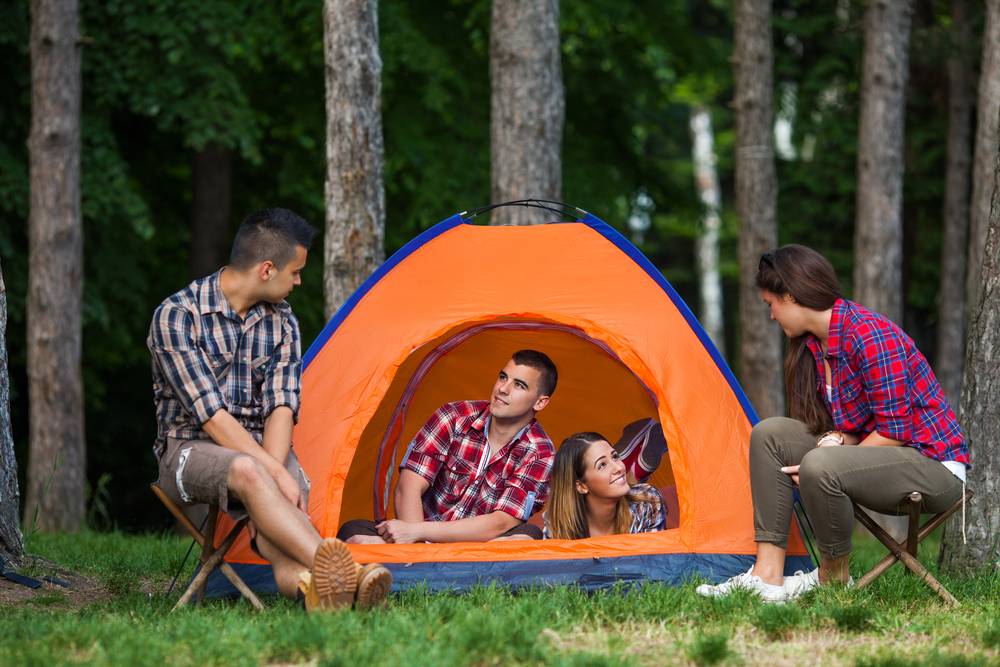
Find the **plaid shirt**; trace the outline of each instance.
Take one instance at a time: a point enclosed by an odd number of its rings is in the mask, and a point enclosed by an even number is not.
[[[913,447],[930,458],[940,461],[956,461],[969,465],[969,453],[956,418],[926,360],[908,336],[892,322],[848,300],[840,299],[835,302],[828,337],[826,358],[831,368],[832,399],[826,395],[822,347],[816,337],[808,335],[807,344],[815,359],[817,374],[817,389],[829,410],[836,429],[865,436],[874,431],[883,436]]]
[[[201,428],[219,409],[226,409],[259,443],[263,436],[264,419],[278,406],[289,406],[296,419],[299,406],[300,348],[298,324],[286,302],[275,305],[262,302],[254,305],[243,320],[231,307],[220,289],[220,271],[195,281],[160,304],[154,313],[147,342],[152,358],[153,388],[158,430],[154,451],[159,459],[168,437],[183,439],[207,439]]]
[[[524,522],[543,505],[547,496],[554,456],[554,447],[539,423],[533,419],[487,462],[490,450],[487,438],[490,414],[488,401],[463,401],[446,404],[433,414],[412,441],[400,467],[413,472],[429,482],[430,486],[422,496],[424,515],[427,520],[454,520],[488,514],[500,510]]]

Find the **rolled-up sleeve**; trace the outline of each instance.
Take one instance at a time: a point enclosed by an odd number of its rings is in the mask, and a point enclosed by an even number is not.
[[[399,468],[412,471],[424,479],[430,484],[433,483],[448,453],[452,434],[452,426],[453,418],[446,405],[436,411],[427,421],[411,442]]]
[[[267,418],[276,407],[285,406],[291,409],[295,421],[297,422],[300,403],[301,347],[298,323],[292,314],[282,322],[282,335],[267,365],[262,392],[262,399],[263,418]]]
[[[911,381],[908,370],[906,345],[897,332],[888,327],[870,327],[863,331],[856,349],[857,363],[861,371],[862,383],[875,424],[875,430],[884,437],[906,443],[912,440],[912,420]]]
[[[545,450],[528,456],[515,468],[497,502],[496,509],[504,512],[522,521],[528,520],[535,511],[543,506],[547,498],[554,457],[552,450]]]
[[[187,412],[200,424],[207,423],[218,410],[225,408],[224,398],[205,353],[197,344],[191,313],[175,305],[163,304],[154,312],[148,340],[148,344],[154,363],[158,365],[175,396]]]

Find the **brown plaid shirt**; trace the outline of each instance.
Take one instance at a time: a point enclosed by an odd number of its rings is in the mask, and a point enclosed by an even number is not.
[[[297,420],[299,406],[301,356],[298,324],[288,304],[258,303],[242,318],[231,308],[220,288],[221,271],[197,280],[164,301],[154,312],[147,342],[152,358],[153,387],[158,429],[154,452],[159,459],[168,437],[183,439],[207,439],[201,428],[219,409],[225,409],[260,442],[263,436],[264,419],[278,406],[288,406]]]

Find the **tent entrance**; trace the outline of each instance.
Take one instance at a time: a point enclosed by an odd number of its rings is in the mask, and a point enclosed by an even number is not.
[[[615,443],[626,424],[642,418],[658,418],[665,406],[659,406],[655,396],[604,342],[592,338],[576,327],[546,321],[515,319],[494,319],[459,326],[413,350],[399,367],[391,385],[362,434],[345,483],[339,523],[351,518],[381,519],[394,516],[392,499],[399,465],[410,441],[435,409],[450,401],[488,398],[497,373],[516,349],[535,348],[550,356],[559,369],[559,384],[549,405],[537,417],[557,447],[564,437],[579,431],[599,431]],[[664,490],[674,527],[677,520],[673,473],[667,456],[649,482]]]

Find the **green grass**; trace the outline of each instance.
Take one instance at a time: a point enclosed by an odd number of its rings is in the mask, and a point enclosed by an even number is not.
[[[869,589],[821,588],[792,605],[766,606],[746,594],[717,600],[699,598],[690,585],[675,588],[651,584],[638,591],[613,590],[588,594],[567,586],[512,594],[500,587],[479,588],[465,595],[432,594],[416,589],[392,599],[386,609],[363,613],[347,612],[309,616],[284,599],[266,599],[267,610],[256,614],[244,603],[218,601],[168,614],[179,590],[169,597],[162,594],[189,544],[180,538],[86,533],[72,536],[31,536],[29,550],[71,570],[96,578],[105,590],[100,599],[82,606],[72,602],[73,593],[46,589],[27,602],[0,609],[0,665],[265,665],[288,664],[345,665],[500,665],[823,664],[872,666],[1000,664],[1000,578],[995,574],[941,579],[965,605],[957,610],[945,608],[934,594],[897,566]],[[856,577],[881,556],[878,545],[861,541],[851,569]],[[931,544],[923,562],[934,563]]]

